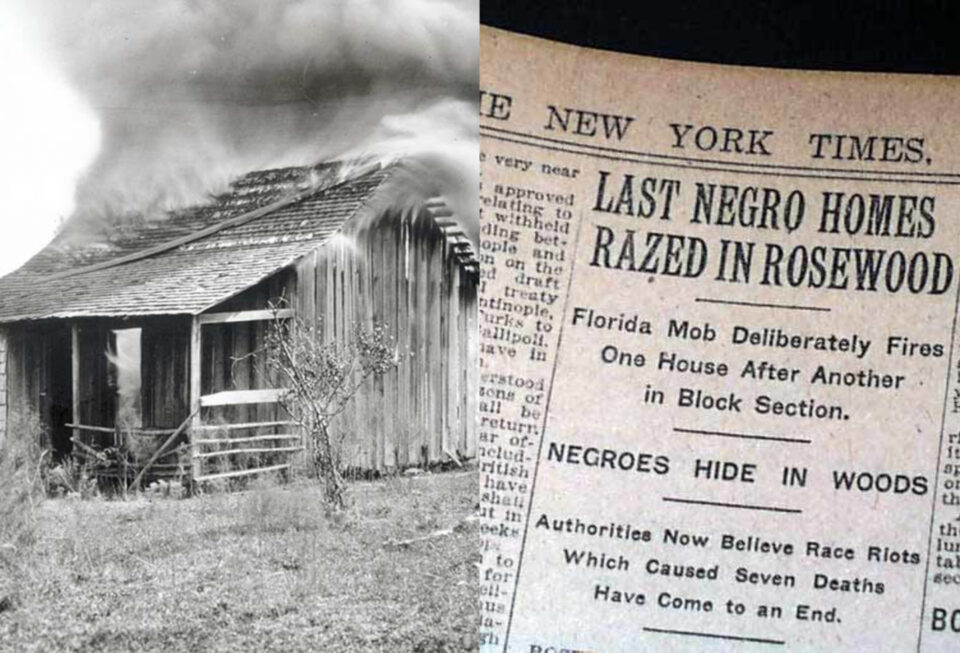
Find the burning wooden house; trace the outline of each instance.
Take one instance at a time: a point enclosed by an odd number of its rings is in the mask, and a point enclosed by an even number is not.
[[[301,437],[278,402],[280,391],[248,354],[261,348],[271,319],[295,316],[316,327],[317,338],[350,339],[355,325],[385,324],[396,343],[401,363],[391,372],[366,384],[335,425],[347,468],[382,471],[475,455],[474,399],[476,390],[475,341],[478,268],[473,245],[441,200],[425,200],[401,205],[390,195],[403,164],[373,165],[348,172],[345,164],[249,173],[207,204],[173,212],[158,220],[124,221],[97,233],[77,234],[73,224],[22,268],[0,280],[0,438],[17,436],[6,431],[13,413],[32,411],[46,424],[50,447],[60,456],[78,452],[92,457],[109,446],[134,450],[140,464],[163,445],[162,457],[152,468],[158,475],[193,474],[197,481],[223,474],[216,462],[236,451],[247,452],[241,471],[284,467]],[[270,309],[283,299],[286,309]]]

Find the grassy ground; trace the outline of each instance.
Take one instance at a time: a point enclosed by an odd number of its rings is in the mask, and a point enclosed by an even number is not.
[[[477,585],[475,574],[478,557],[476,522],[460,523],[473,512],[476,501],[476,473],[455,472],[351,484],[348,496],[353,505],[340,515],[326,516],[320,500],[320,488],[308,485],[256,488],[242,493],[211,495],[186,500],[137,498],[123,501],[57,499],[44,502],[39,509],[35,542],[22,556],[16,607],[0,610],[0,651],[211,651],[438,652],[476,650]],[[459,524],[454,533],[398,547],[384,545],[390,541],[414,538]]]

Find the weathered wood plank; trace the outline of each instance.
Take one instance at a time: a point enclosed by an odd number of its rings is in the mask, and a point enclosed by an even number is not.
[[[202,360],[202,324],[195,316],[191,322],[189,349],[189,383],[191,440],[193,436],[193,429],[201,424],[202,392],[201,384]],[[194,479],[201,475],[200,461],[195,456],[195,448],[191,448],[191,463],[192,475]]]
[[[110,427],[105,427],[85,425],[73,422],[66,424],[66,426],[75,430],[98,432],[98,433],[113,434],[115,433],[115,429]]]
[[[228,449],[219,451],[195,452],[194,456],[198,458],[207,458],[218,457],[228,455],[250,454],[269,453],[286,453],[300,451],[304,448],[297,445],[297,447],[267,447],[257,448],[235,449]]]
[[[202,482],[225,478],[229,478],[253,475],[253,474],[264,473],[286,469],[290,467],[289,463],[285,464],[281,464],[260,468],[250,469],[237,471],[218,473],[204,476],[194,477],[194,482]]]
[[[462,373],[460,352],[463,348],[459,338],[461,329],[459,288],[460,284],[458,269],[452,260],[448,259],[444,265],[447,270],[448,290],[446,300],[447,338],[447,348],[445,353],[446,371],[445,397],[447,420],[445,445],[452,450],[460,449],[461,419],[461,388],[460,377]],[[452,250],[447,250],[452,257]]]
[[[316,269],[319,252],[315,251],[312,254],[304,258],[302,265],[299,269],[301,272],[299,286],[297,286],[302,288],[300,293],[302,304],[301,320],[310,328],[316,328],[316,321],[317,317],[316,306]]]
[[[346,298],[344,313],[345,328],[348,332],[356,322],[357,316],[358,271],[356,258],[340,241],[338,245],[338,251],[344,262],[344,283]],[[346,436],[343,441],[346,451],[342,452],[345,461],[349,466],[357,467],[361,465],[359,449],[359,443],[361,436],[358,432],[358,402],[352,402],[340,417],[339,426],[342,434]]]
[[[372,244],[373,250],[370,260],[373,281],[372,298],[373,307],[371,324],[384,321],[385,312],[385,293],[386,271],[384,252],[384,247],[388,232],[388,222],[391,216],[387,215],[374,231]],[[385,379],[383,375],[379,375],[369,380],[372,386],[373,398],[376,407],[373,417],[373,431],[375,439],[375,469],[382,471],[387,467],[386,450],[386,414]]]
[[[262,389],[260,390],[243,390],[225,391],[200,397],[199,402],[202,407],[229,406],[246,405],[260,403],[275,403],[279,401],[285,390],[279,389]]]
[[[477,298],[478,286],[473,283],[463,289],[465,294],[467,356],[468,360],[467,371],[466,414],[467,442],[466,455],[471,458],[477,457],[477,439],[478,415],[477,408],[479,391],[478,340],[478,309]]]
[[[223,424],[205,424],[194,429],[199,432],[220,431],[232,430],[255,429],[295,425],[297,422],[288,421],[271,421],[257,422],[237,423],[231,424],[227,423]]]
[[[116,434],[116,427],[105,427],[80,424],[73,422],[68,422],[63,425],[69,428],[77,429],[113,435]],[[169,435],[176,432],[176,429],[153,429],[133,428],[126,432],[133,436],[156,436]]]
[[[0,326],[0,446],[2,446],[6,435],[6,426],[8,417],[7,413],[8,409],[7,398],[7,343],[6,345],[7,335],[5,329]]]
[[[195,440],[195,444],[200,445],[221,445],[235,443],[241,443],[265,441],[284,440],[298,440],[302,439],[300,435],[294,434],[278,434],[274,435],[261,435],[237,438],[203,438]]]
[[[373,413],[377,408],[372,399],[369,385],[365,385],[357,394],[355,401],[357,405],[359,421],[358,427],[360,439],[360,448],[363,466],[368,469],[376,469],[375,453],[376,449],[376,435],[374,430]],[[372,320],[372,289],[370,260],[371,256],[370,234],[368,228],[358,235],[359,266],[360,272],[360,286],[358,296],[359,301],[357,321],[368,327]]]
[[[403,219],[401,223],[397,254],[398,261],[397,270],[398,279],[397,314],[397,345],[399,356],[399,366],[397,370],[397,431],[398,467],[406,467],[409,463],[409,420],[410,368],[411,364],[409,347],[410,327],[409,282],[409,220]]]
[[[200,324],[214,324],[267,321],[275,319],[289,319],[294,317],[294,310],[289,308],[273,310],[270,309],[250,310],[232,312],[212,313],[202,314],[198,317]]]
[[[72,418],[75,423],[79,423],[81,419],[80,412],[80,365],[79,342],[79,326],[75,323],[71,323],[71,358]],[[80,431],[77,427],[73,427],[72,439],[80,440]]]
[[[470,389],[469,376],[471,372],[470,368],[478,364],[476,360],[470,358],[469,351],[470,342],[476,337],[469,332],[469,318],[467,310],[469,295],[467,285],[470,281],[470,277],[461,269],[458,275],[458,326],[460,343],[459,348],[460,364],[458,377],[460,382],[458,391],[460,416],[459,435],[460,451],[469,457],[469,443],[470,429],[469,425],[474,416],[470,413],[469,395]]]
[[[384,319],[388,322],[392,340],[396,349],[399,332],[399,299],[400,295],[399,274],[399,246],[402,236],[400,215],[393,215],[390,222],[388,236],[385,246],[387,261],[385,268],[388,281],[384,290],[387,303]],[[399,402],[398,369],[390,370],[385,380],[385,400],[386,410],[384,424],[388,432],[385,437],[388,457],[386,463],[390,467],[396,468],[399,464],[398,442],[402,426],[399,416]]]
[[[428,378],[430,385],[430,394],[428,435],[430,436],[430,463],[440,460],[442,455],[443,425],[442,394],[443,378],[441,360],[442,329],[441,320],[441,309],[443,289],[443,273],[442,268],[443,242],[438,230],[431,233],[430,246],[430,286],[431,300],[429,306],[431,332],[429,340],[430,349]]]
[[[417,294],[417,309],[418,329],[416,383],[417,391],[416,421],[415,425],[416,459],[420,465],[426,465],[429,461],[429,385],[428,342],[430,337],[428,304],[429,290],[428,250],[429,236],[429,225],[423,220],[419,225],[417,248],[417,275],[415,281],[415,287]]]

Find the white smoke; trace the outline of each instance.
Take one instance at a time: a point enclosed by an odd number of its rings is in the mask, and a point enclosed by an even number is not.
[[[168,209],[201,200],[207,194],[221,190],[229,180],[250,170],[311,163],[346,156],[411,154],[444,177],[444,193],[460,213],[475,221],[477,168],[478,0],[77,0],[14,0],[30,11],[46,34],[49,47],[68,78],[99,115],[102,133],[100,153],[77,186],[77,215],[89,217]]]
[[[97,153],[100,136],[98,119],[84,100],[67,81],[50,54],[39,45],[37,36],[16,6],[4,0],[0,0],[0,72],[0,176],[2,180],[3,200],[0,204],[0,275],[13,271],[49,242],[64,219],[72,213],[74,205],[74,188],[82,171],[88,167]]]

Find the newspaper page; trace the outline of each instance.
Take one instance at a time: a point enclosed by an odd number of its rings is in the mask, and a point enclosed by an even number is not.
[[[481,28],[482,233],[480,455],[482,650],[533,653],[588,651],[960,651],[960,353],[956,344],[960,234],[960,80],[941,77],[809,72],[694,64],[595,51]]]

